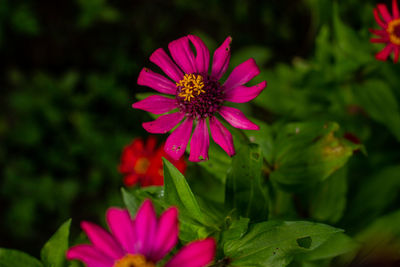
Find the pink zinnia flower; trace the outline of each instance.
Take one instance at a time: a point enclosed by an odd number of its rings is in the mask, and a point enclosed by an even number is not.
[[[389,12],[386,5],[382,4],[378,4],[374,10],[374,14],[376,22],[383,28],[378,30],[374,29],[369,29],[372,33],[379,36],[379,38],[372,38],[370,42],[377,43],[385,43],[386,45],[383,50],[376,54],[376,59],[385,61],[394,50],[394,62],[397,62],[399,58],[400,44],[400,21],[399,10],[397,0],[392,0],[392,16]],[[379,13],[383,17],[383,22],[380,17]]]
[[[174,206],[165,211],[158,219],[151,201],[146,199],[139,209],[134,220],[131,219],[129,213],[126,209],[112,208],[108,209],[106,215],[107,223],[111,231],[111,234],[100,227],[94,224],[87,222],[82,222],[81,226],[93,244],[83,244],[72,247],[67,251],[67,259],[72,260],[76,259],[82,261],[89,267],[127,267],[131,266],[140,267],[153,267],[169,253],[176,244],[178,240],[178,229],[177,210]],[[185,246],[164,265],[166,267],[202,267],[208,265],[214,259],[216,246],[214,239],[209,238],[202,240],[193,242]]]
[[[149,87],[161,93],[173,96],[172,98],[159,95],[153,95],[141,101],[134,103],[133,107],[157,114],[163,114],[177,108],[176,112],[160,116],[154,121],[143,123],[143,127],[150,133],[166,133],[183,121],[171,134],[167,139],[164,149],[175,160],[179,159],[184,153],[191,136],[189,160],[194,161],[208,160],[209,136],[207,122],[208,118],[212,139],[224,149],[229,156],[235,155],[235,151],[231,134],[216,117],[217,113],[223,117],[228,123],[237,128],[251,130],[259,130],[258,126],[246,118],[242,112],[236,108],[225,106],[225,102],[243,103],[251,100],[258,96],[266,86],[265,81],[250,87],[243,86],[260,73],[254,59],[247,60],[235,68],[222,85],[219,81],[228,68],[230,57],[230,44],[232,40],[229,36],[214,53],[211,70],[211,75],[209,71],[210,54],[208,49],[199,37],[193,35],[189,35],[171,42],[168,47],[173,61],[162,48],[157,49],[150,57],[150,61],[160,67],[170,79],[145,68],[139,73],[138,84]],[[193,124],[197,125],[191,138]],[[191,43],[197,52],[192,52]]]

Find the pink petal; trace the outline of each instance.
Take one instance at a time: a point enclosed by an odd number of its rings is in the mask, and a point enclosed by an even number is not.
[[[167,112],[173,109],[177,108],[176,99],[172,98],[168,98],[163,96],[157,95],[152,95],[144,99],[133,104],[132,107],[137,109],[141,109],[154,114],[162,114]]]
[[[388,10],[386,5],[384,4],[378,4],[377,7],[382,16],[384,20],[388,23],[393,20],[392,19],[392,18]]]
[[[390,39],[384,38],[371,38],[370,41],[372,43],[387,43],[389,40]]]
[[[231,55],[230,50],[230,45],[233,39],[229,36],[222,44],[219,48],[216,49],[213,56],[212,71],[211,75],[214,79],[218,80],[223,76],[226,71],[228,67]]]
[[[154,72],[147,68],[143,68],[140,73],[138,79],[137,83],[140,85],[149,87],[161,93],[173,95],[175,95],[176,91],[176,85],[168,79],[163,76],[159,74]]]
[[[215,256],[216,245],[214,239],[210,238],[200,241],[196,241],[189,244],[184,247],[174,256],[171,259],[165,266],[166,267],[202,267],[206,266],[212,262]]]
[[[150,61],[157,65],[158,66],[172,79],[177,82],[178,82],[183,78],[183,74],[179,68],[171,59],[162,48],[158,48],[150,57]]]
[[[370,32],[374,34],[382,37],[387,37],[388,39],[388,34],[386,30],[379,30],[373,29],[369,29]]]
[[[190,146],[190,153],[189,160],[193,162],[197,162],[201,161],[208,160],[209,138],[208,127],[207,129],[206,119],[200,119],[197,126],[194,131],[191,141]]]
[[[112,267],[115,259],[113,259],[107,256],[93,246],[92,245],[82,244],[84,245],[79,245],[71,247],[67,252],[65,257],[69,260],[79,260],[83,262],[87,265],[89,266],[106,267]]]
[[[392,5],[393,19],[398,19],[400,17],[398,5],[397,0],[392,0]]]
[[[137,251],[134,250],[135,239],[133,222],[132,221],[128,211],[126,209],[112,208],[107,209],[106,217],[107,223],[112,233],[116,239],[122,246],[125,252],[133,254]]]
[[[195,73],[197,72],[195,59],[189,43],[189,38],[185,36],[185,37],[180,38],[169,43],[168,47],[173,59],[181,68],[185,73]]]
[[[189,118],[187,118],[182,124],[175,129],[167,139],[166,142],[164,149],[167,154],[173,159],[175,160],[179,160],[185,152],[191,134],[193,123],[193,119]]]
[[[250,130],[259,130],[259,126],[253,123],[245,117],[243,113],[239,110],[235,108],[223,106],[224,107],[221,107],[219,111],[220,115],[234,127],[236,128]]]
[[[383,50],[376,54],[376,59],[383,61],[385,61],[388,57],[394,48],[395,47],[391,44],[388,44]]]
[[[208,73],[208,70],[210,62],[210,55],[209,51],[207,47],[204,43],[199,37],[192,35],[188,35],[188,37],[193,44],[196,50],[195,64],[196,64],[198,74],[199,73]]]
[[[394,55],[393,62],[396,63],[398,61],[399,57],[400,47],[398,46],[397,45],[394,49]]]
[[[253,99],[259,95],[266,86],[267,85],[266,81],[264,81],[252,87],[240,86],[236,87],[230,90],[226,90],[225,93],[225,100],[228,101],[238,103],[242,103],[247,102]]]
[[[172,129],[183,119],[184,115],[184,113],[177,112],[175,113],[163,115],[157,118],[156,120],[148,122],[143,123],[142,125],[145,130],[151,133],[166,133]]]
[[[151,259],[155,262],[157,262],[163,258],[164,258],[167,253],[171,251],[173,247],[177,244],[179,231],[178,226],[178,210],[174,207],[167,210],[163,213],[159,219],[157,228],[157,232],[155,237]]]
[[[377,9],[375,7],[373,11],[376,22],[383,28],[386,28],[387,26],[387,24],[382,21],[380,17]]]
[[[137,239],[135,245],[137,250],[135,250],[146,257],[150,257],[152,252],[152,245],[154,241],[155,237],[156,230],[157,224],[157,218],[152,202],[147,198],[143,203],[139,209],[137,213],[134,221],[135,235]]]
[[[255,59],[251,58],[237,66],[232,72],[227,79],[224,84],[225,90],[229,90],[241,85],[243,85],[252,79],[260,73],[260,71],[256,64]]]
[[[94,246],[100,251],[111,258],[116,259],[122,257],[124,253],[121,247],[111,235],[106,231],[100,227],[92,223],[88,222],[81,222],[81,228],[83,229]]]
[[[221,147],[229,156],[233,156],[235,153],[234,145],[233,144],[233,139],[231,133],[225,128],[221,122],[214,117],[210,117],[210,125],[211,135],[213,139],[217,144],[221,146]]]

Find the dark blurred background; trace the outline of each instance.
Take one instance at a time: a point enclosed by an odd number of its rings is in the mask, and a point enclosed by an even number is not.
[[[310,0],[276,0],[270,1],[224,0],[220,1],[208,0],[152,0],[134,1],[102,0],[27,1],[0,0],[0,86],[1,90],[0,107],[0,246],[22,250],[37,256],[41,247],[63,221],[72,217],[75,233],[81,220],[100,221],[107,206],[121,204],[119,190],[122,185],[122,178],[117,169],[122,148],[137,136],[145,135],[140,123],[150,119],[146,113],[133,110],[130,105],[135,101],[135,93],[147,90],[136,85],[137,76],[143,66],[152,67],[148,59],[151,53],[160,46],[166,48],[169,42],[189,33],[201,36],[207,43],[211,52],[229,35],[233,37],[232,51],[244,57],[256,56],[258,64],[263,68],[274,68],[277,64],[290,63],[295,59],[309,57],[313,54],[316,37],[321,25],[330,22],[331,8],[328,1]],[[361,8],[358,0],[348,0],[341,10],[342,17],[356,29],[363,28],[362,21],[374,22],[370,12],[375,1],[368,1]],[[239,64],[233,56],[231,65]],[[353,16],[356,9],[358,16]]]

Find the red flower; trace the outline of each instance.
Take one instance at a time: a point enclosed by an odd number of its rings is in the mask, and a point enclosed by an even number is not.
[[[398,5],[396,0],[392,0],[392,14],[390,14],[388,10],[386,5],[382,4],[378,4],[374,11],[375,20],[382,28],[378,30],[374,29],[369,30],[380,38],[372,38],[370,41],[373,43],[385,43],[386,45],[383,50],[376,54],[376,59],[385,61],[391,53],[394,52],[394,62],[397,62],[399,58],[400,44],[400,18]],[[383,20],[380,20],[382,16]]]
[[[157,139],[151,136],[147,138],[146,143],[145,143],[142,138],[137,138],[132,141],[132,143],[124,148],[121,158],[121,163],[118,170],[124,175],[124,184],[127,186],[132,186],[139,182],[142,187],[149,186],[158,186],[163,185],[163,172],[162,157],[167,158],[179,170],[184,174],[186,167],[186,163],[183,158],[175,161],[168,156],[163,150],[164,144],[156,148]]]

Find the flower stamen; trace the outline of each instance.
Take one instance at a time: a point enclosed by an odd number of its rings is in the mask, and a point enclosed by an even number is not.
[[[390,39],[390,40],[393,44],[400,45],[400,19],[397,19],[392,21],[388,24],[387,31],[389,35]]]
[[[114,263],[113,267],[155,267],[155,264],[151,262],[148,262],[144,256],[139,254],[131,255],[133,254],[128,254]]]
[[[203,90],[204,84],[203,77],[202,75],[190,74],[185,74],[182,80],[175,84],[180,91],[178,95],[180,97],[184,98],[184,101],[188,101],[190,102],[192,98],[201,94],[201,93],[205,93],[205,90]]]

